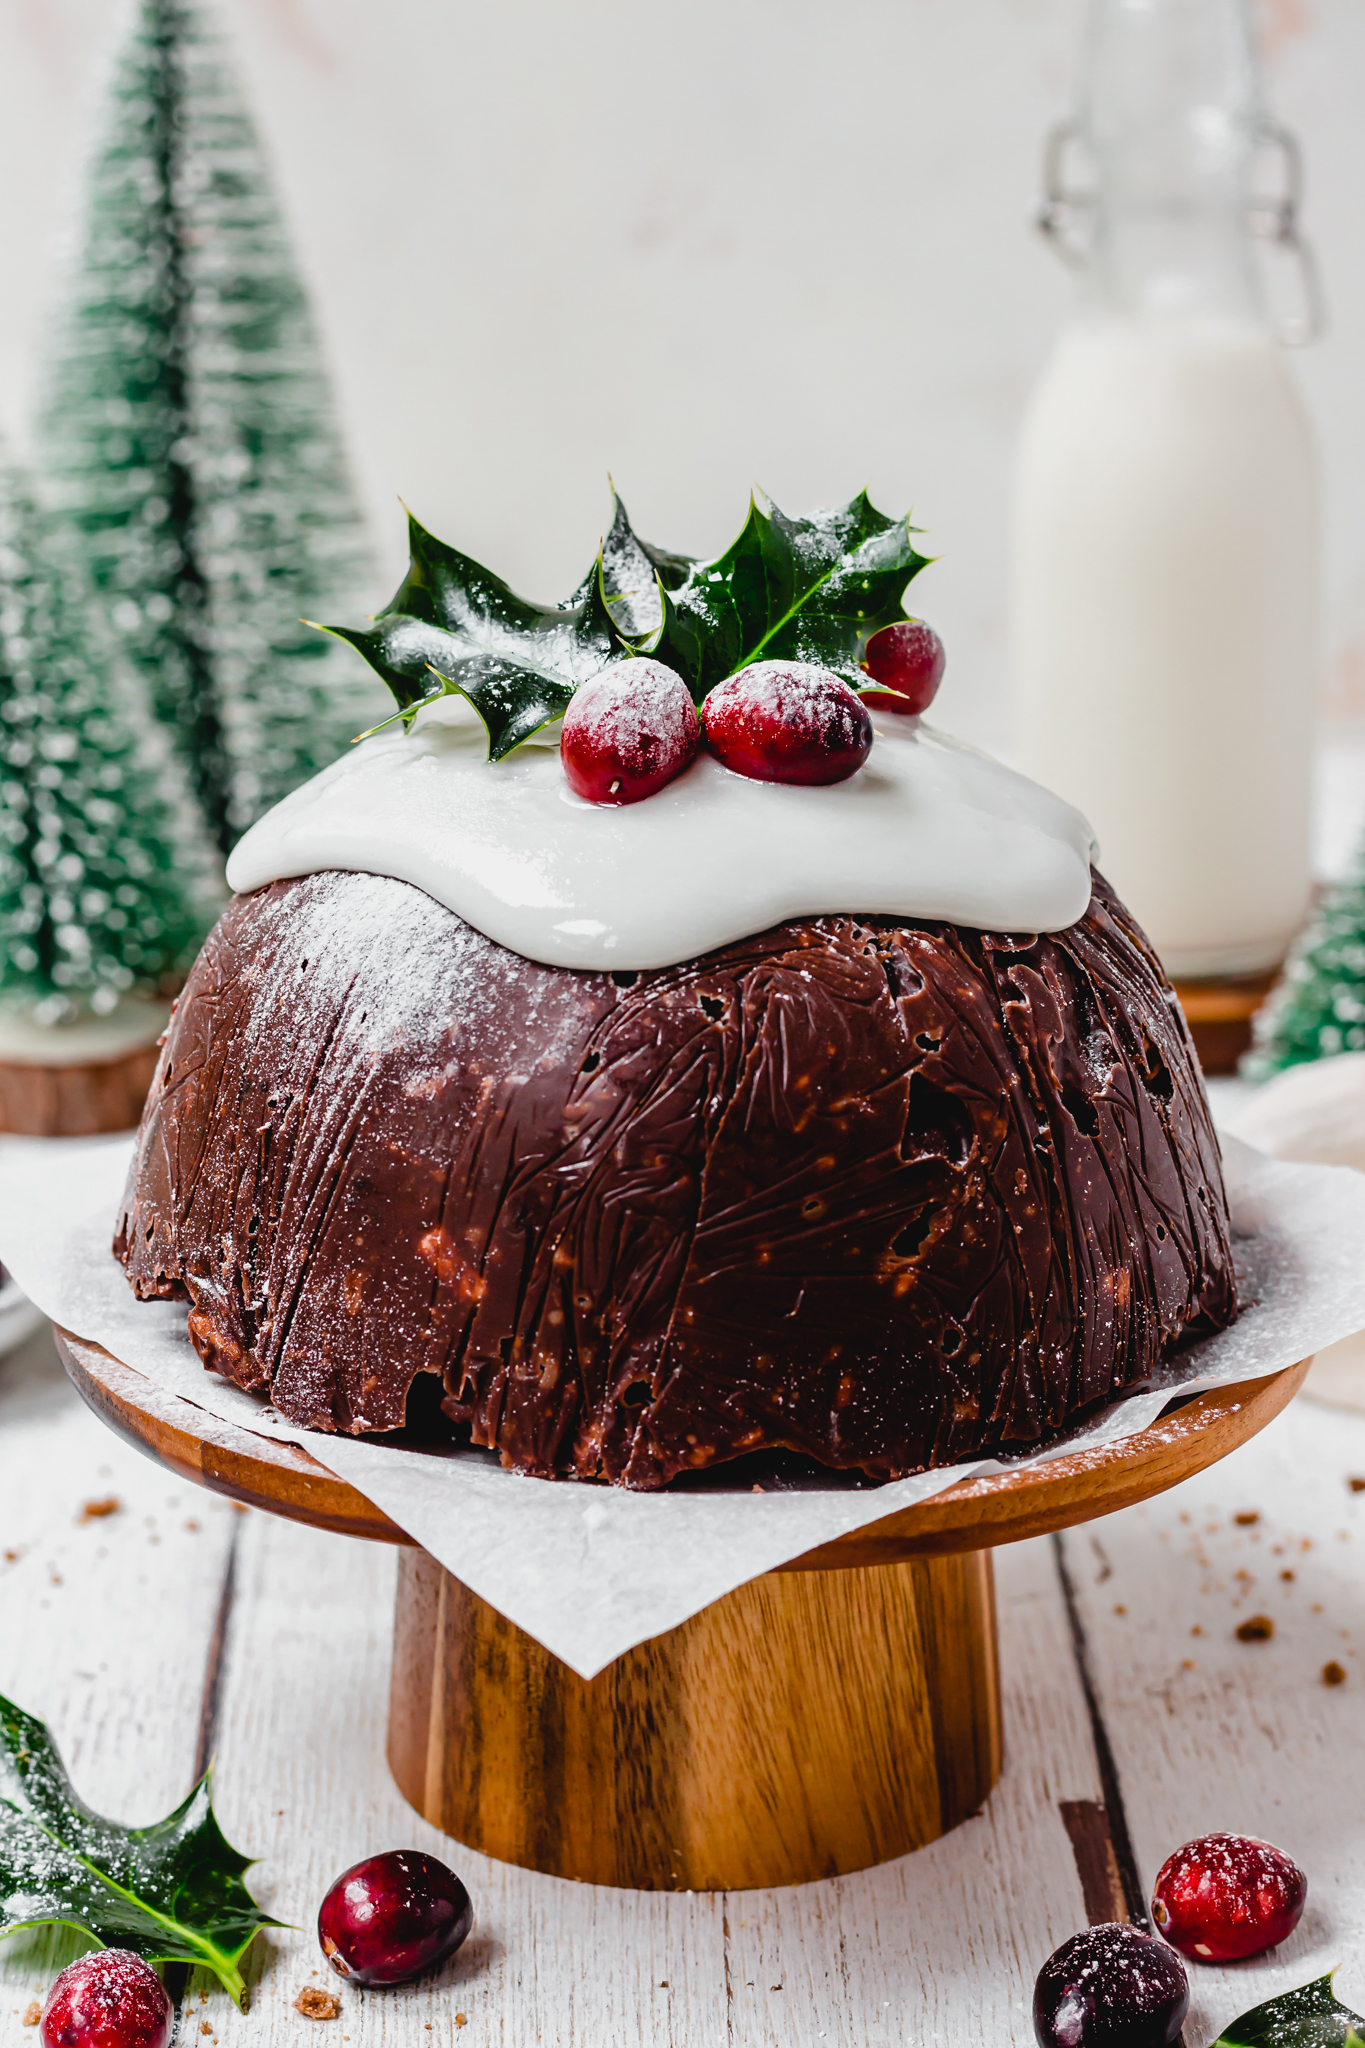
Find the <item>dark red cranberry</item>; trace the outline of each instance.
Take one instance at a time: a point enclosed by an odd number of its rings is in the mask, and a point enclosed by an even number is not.
[[[173,2005],[155,1971],[140,1957],[126,1950],[104,1949],[82,1955],[57,1977],[41,2013],[39,2035],[42,2048],[167,2048],[173,2034]]]
[[[874,634],[867,644],[864,659],[865,670],[881,688],[862,692],[863,701],[876,709],[893,711],[908,715],[925,712],[935,697],[945,668],[946,656],[943,644],[934,630],[921,620],[897,621]]]
[[[1189,2002],[1188,1979],[1177,1957],[1159,1941],[1124,1923],[1092,1926],[1068,1940],[1044,1964],[1036,1981],[1033,2005],[1034,2029],[1040,2048],[1168,2048],[1180,2032]]]
[[[628,804],[652,795],[691,764],[701,736],[696,709],[681,676],[664,664],[647,658],[630,658],[613,664],[576,691],[565,715],[561,732],[561,757],[568,782],[577,795],[601,804]]]
[[[823,786],[849,778],[866,760],[873,738],[870,719],[858,694],[833,672],[804,662],[769,661],[752,664],[713,688],[702,707],[702,721],[710,748],[726,768],[756,780]]]
[[[1219,1833],[1191,1840],[1168,1858],[1157,1877],[1152,1898],[1152,1919],[1165,1940],[1187,1957],[1200,1961],[1224,1962],[1253,1957],[1281,1942],[1292,1932],[1302,1913],[1307,1891],[1306,1876],[1285,1853],[1258,1838]]]
[[[398,1984],[440,1965],[462,1945],[472,1927],[473,1909],[465,1886],[446,1865],[418,1851],[399,1851],[368,1858],[345,1871],[326,1893],[318,1917],[320,1945],[335,1971],[365,1987]]]

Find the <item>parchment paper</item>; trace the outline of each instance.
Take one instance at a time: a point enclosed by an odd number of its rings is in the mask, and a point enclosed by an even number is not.
[[[0,1142],[0,1260],[49,1317],[211,1413],[257,1432],[293,1440],[382,1509],[463,1582],[586,1679],[635,1645],[679,1624],[727,1592],[783,1562],[1002,1463],[992,1458],[876,1487],[824,1482],[727,1484],[723,1474],[703,1490],[652,1494],[518,1477],[503,1470],[492,1453],[461,1449],[435,1454],[293,1428],[256,1398],[205,1372],[189,1342],[184,1304],[137,1302],[110,1250],[112,1221],[131,1152],[130,1138]],[[1159,1388],[1131,1395],[1035,1457],[1055,1455],[1120,1439],[1149,1425],[1174,1394],[1269,1374],[1365,1326],[1365,1176],[1343,1169],[1280,1163],[1228,1138],[1225,1151],[1244,1311],[1233,1328],[1190,1348],[1164,1373]]]

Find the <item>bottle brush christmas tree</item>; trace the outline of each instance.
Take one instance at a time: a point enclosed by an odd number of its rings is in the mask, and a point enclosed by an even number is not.
[[[88,597],[14,471],[0,458],[0,1038],[9,1040],[15,1028],[61,1026],[128,1010],[130,1000],[169,993],[192,959],[215,910],[212,858],[188,802],[177,810],[170,795],[177,779],[167,764],[165,742],[138,712],[136,686],[91,638]],[[0,1056],[23,1057],[7,1042]]]
[[[306,301],[254,131],[220,44],[193,0],[137,0],[110,79],[103,125],[89,170],[82,240],[68,304],[57,333],[43,425],[45,467],[56,507],[73,528],[122,649],[140,671],[156,714],[169,732],[211,833],[223,852],[262,811],[338,754],[384,707],[339,649],[300,622],[352,604],[366,554]]]
[[[1283,978],[1257,1019],[1255,1047],[1245,1063],[1245,1072],[1259,1079],[1288,1066],[1345,1052],[1365,1050],[1365,846],[1362,842],[1350,871],[1327,895],[1290,955]]]

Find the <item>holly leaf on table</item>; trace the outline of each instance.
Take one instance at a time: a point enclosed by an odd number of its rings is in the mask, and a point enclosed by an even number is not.
[[[1338,2002],[1333,1991],[1332,1973],[1250,2010],[1225,2028],[1213,2048],[1357,2048],[1365,2020]]]
[[[78,1798],[45,1725],[0,1696],[0,1936],[32,1925],[59,1922],[81,1929],[102,1946],[129,1949],[150,1962],[182,1962],[211,1970],[241,2007],[246,1999],[240,1960],[261,1927],[283,1925],[259,1910],[241,1879],[252,1862],[228,1845],[213,1814],[209,1773],[168,1818],[147,1828],[127,1828],[96,1814]]]
[[[891,519],[875,510],[864,491],[846,506],[793,520],[756,493],[743,531],[725,553],[710,563],[664,556],[657,575],[662,624],[654,634],[631,642],[635,652],[651,654],[681,673],[698,704],[720,680],[757,660],[783,659],[810,662],[832,670],[858,689],[870,684],[861,664],[868,638],[881,627],[906,617],[902,592],[930,559],[914,550],[908,518]],[[658,564],[659,553],[638,544]]]
[[[561,606],[542,606],[518,597],[502,579],[436,538],[409,514],[410,567],[392,602],[365,629],[323,628],[355,647],[388,685],[400,707],[397,716],[409,728],[420,706],[454,694],[466,697],[480,715],[488,732],[490,760],[499,761],[540,727],[563,714],[577,686],[596,673],[621,650],[603,591],[601,555],[571,597]]]

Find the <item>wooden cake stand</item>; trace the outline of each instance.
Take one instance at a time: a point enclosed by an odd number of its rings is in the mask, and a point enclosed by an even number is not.
[[[87,1404],[123,1438],[182,1476],[229,1497],[321,1528],[406,1546],[400,1567],[388,1743],[389,1764],[405,1797],[430,1823],[487,1855],[564,1877],[645,1889],[728,1889],[796,1883],[864,1868],[923,1846],[977,1811],[1000,1774],[1002,1747],[991,1547],[1093,1519],[1165,1490],[1222,1458],[1266,1426],[1300,1387],[1309,1360],[1263,1379],[1209,1391],[1122,1443],[967,1482],[815,1550],[725,1596],[686,1623],[630,1652],[585,1682],[443,1569],[379,1510],[296,1446],[249,1433],[158,1387],[99,1347],[58,1330],[65,1367]]]

